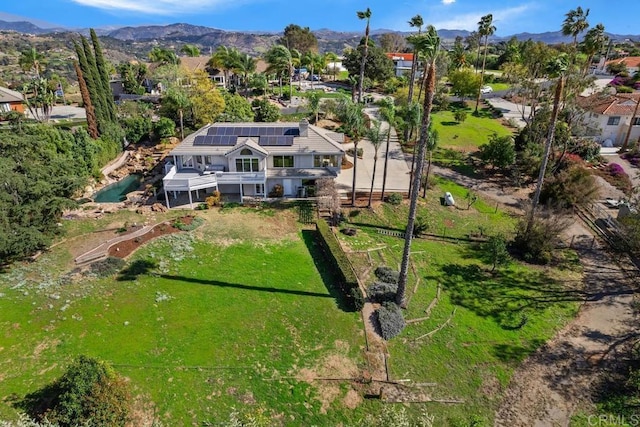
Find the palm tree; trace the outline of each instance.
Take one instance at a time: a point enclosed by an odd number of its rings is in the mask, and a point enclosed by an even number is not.
[[[363,99],[363,86],[365,69],[365,65],[368,53],[368,49],[369,37],[370,25],[371,11],[368,7],[365,11],[357,11],[357,17],[361,20],[366,20],[367,24],[366,25],[364,43],[362,56],[361,61],[359,78],[358,87],[358,102],[361,103]]]
[[[427,36],[421,46],[421,50],[426,53],[430,60],[430,65],[427,72],[424,102],[423,107],[424,112],[422,117],[420,139],[418,146],[418,154],[420,159],[424,158],[427,143],[431,112],[435,92],[436,74],[436,69],[435,62],[440,44],[440,39],[437,32],[433,26],[429,26],[426,32]],[[403,305],[405,296],[409,263],[409,258],[417,210],[418,189],[421,177],[422,162],[419,162],[417,171],[413,179],[412,190],[410,196],[410,203],[407,226],[405,233],[405,240],[396,296],[396,302],[399,306]]]
[[[526,230],[527,235],[533,223],[536,209],[539,203],[540,194],[542,189],[550,152],[553,144],[558,117],[565,84],[565,74],[568,69],[568,61],[565,55],[560,55],[549,63],[547,67],[547,71],[550,77],[558,77],[555,90],[553,107],[548,132],[535,192],[532,204],[532,208],[530,212]]]
[[[608,38],[604,33],[605,29],[603,24],[599,23],[588,31],[585,36],[581,47],[582,52],[587,55],[587,59],[584,70],[583,75],[587,74],[595,55],[601,52]]]
[[[31,47],[31,48],[21,52],[19,60],[19,65],[23,71],[27,72],[33,70],[35,73],[35,78],[39,80],[43,60],[44,56],[38,52],[35,48]]]
[[[394,102],[392,98],[383,98],[380,102],[380,111],[383,117],[388,123],[389,128],[387,134],[387,138],[385,154],[385,160],[383,172],[383,180],[381,196],[381,200],[384,200],[385,191],[388,165],[388,161],[390,145],[391,128],[394,124],[396,111]]]
[[[317,124],[318,120],[318,116],[320,108],[321,95],[318,91],[313,91],[308,93],[307,97],[308,101],[308,108],[310,113],[315,116],[314,124],[318,125]]]
[[[336,78],[336,74],[337,74],[335,63],[339,60],[339,56],[336,53],[332,52],[326,52],[324,55],[324,59],[325,67],[330,63],[334,63],[334,68],[331,70],[327,70],[328,74],[332,74],[333,75],[333,79],[335,82]]]
[[[191,101],[188,95],[183,91],[175,87],[171,87],[163,97],[166,100],[162,101],[174,106],[178,112],[180,129],[181,139],[182,141],[184,138],[184,111],[191,107]]]
[[[488,42],[488,38],[495,33],[496,27],[492,25],[493,17],[491,13],[487,15],[483,16],[478,24],[479,26],[479,31],[480,36],[483,36],[485,40],[484,45],[484,52],[482,65],[480,77],[480,85],[478,88],[476,103],[475,108],[475,112],[477,115],[481,94],[481,89],[483,84],[483,80],[486,62]]]
[[[257,61],[256,59],[246,53],[242,54],[239,54],[236,65],[237,69],[242,75],[243,83],[245,90],[245,97],[249,96],[248,95],[249,76],[256,71]]]
[[[467,64],[466,52],[464,47],[460,39],[456,38],[453,48],[450,53],[452,67],[457,70],[462,68],[466,66]]]
[[[374,149],[374,160],[371,183],[370,192],[367,207],[371,208],[372,202],[372,198],[374,186],[374,182],[376,173],[376,169],[378,158],[378,152],[381,145],[384,140],[385,132],[381,130],[381,121],[374,120],[371,127],[366,131],[366,136],[369,141]],[[390,131],[390,128],[386,131],[387,135]]]
[[[287,74],[291,77],[292,67],[293,69],[291,52],[284,45],[274,45],[265,55],[265,60],[268,64],[267,72],[276,74],[278,76],[280,85],[280,96],[282,96],[282,81],[283,75]]]
[[[417,69],[418,58],[417,51],[414,45],[412,64],[410,76],[408,98],[408,103],[412,102]],[[424,23],[421,15],[417,14],[408,21],[408,22],[411,27],[418,27],[418,35],[422,34],[421,33],[422,27]],[[407,137],[405,134],[405,140]]]
[[[419,126],[421,122],[422,112],[422,107],[418,102],[408,104],[405,108],[405,124],[408,130],[408,133],[411,137],[413,134],[413,130]],[[409,193],[412,189],[413,175],[414,171],[416,162],[416,154],[417,156],[415,141],[414,141],[412,161],[410,173]],[[426,69],[425,71],[425,78],[426,76]],[[408,139],[406,142],[409,143]]]
[[[148,56],[151,62],[163,64],[177,65],[179,62],[177,55],[172,51],[168,49],[159,47],[155,47],[150,51]]]
[[[339,108],[342,123],[346,133],[351,139],[354,145],[354,153],[352,189],[351,201],[351,205],[355,206],[357,172],[358,149],[358,145],[364,131],[364,118],[361,104],[352,102],[342,98]]]
[[[196,57],[200,56],[200,50],[197,46],[190,44],[185,44],[180,50],[180,52],[185,54],[186,56],[191,57]]]
[[[433,151],[435,150],[439,142],[439,136],[438,131],[429,126],[428,133],[429,131],[429,135],[427,139],[427,144],[426,149],[428,153],[428,160],[424,186],[423,189],[423,198],[426,198],[426,192],[428,188],[428,184],[430,173],[431,168]]]
[[[573,37],[573,43],[574,49],[577,45],[577,36],[583,31],[589,27],[589,24],[587,20],[590,10],[587,8],[585,12],[579,5],[575,10],[571,10],[565,15],[566,17],[563,22],[561,30],[563,35]]]
[[[229,84],[229,73],[239,67],[239,63],[238,65],[240,55],[236,48],[229,48],[221,44],[212,55],[207,64],[209,67],[219,69],[223,71],[224,79],[224,87],[227,88]]]

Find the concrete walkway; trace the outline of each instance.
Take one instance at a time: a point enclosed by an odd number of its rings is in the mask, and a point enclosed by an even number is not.
[[[409,178],[410,167],[403,152],[394,128],[392,128],[391,133],[386,187],[385,192],[407,192],[409,187]],[[356,191],[370,191],[373,172],[375,150],[369,140],[364,139],[359,142],[358,147],[363,149],[363,158],[359,158],[357,164]],[[384,165],[385,161],[386,139],[379,148],[374,185],[374,192],[379,192],[382,188]],[[341,171],[336,181],[338,191],[344,193],[352,191],[353,168]],[[371,107],[364,110],[367,115],[373,119],[380,120],[378,107]],[[381,120],[383,132],[389,129],[389,124]],[[342,145],[345,150],[353,148],[353,143]],[[346,155],[348,160],[353,164],[353,157]]]
[[[97,247],[79,256],[75,259],[75,263],[79,265],[99,260],[107,257],[110,247],[120,242],[144,235],[152,229],[155,225],[151,226],[145,226],[140,229],[133,232],[118,236],[103,243]]]

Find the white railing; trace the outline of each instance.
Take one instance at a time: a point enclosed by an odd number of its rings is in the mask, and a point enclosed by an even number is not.
[[[265,183],[265,171],[262,172],[218,172],[215,174],[217,178],[219,184],[238,184]]]
[[[179,174],[174,165],[163,179],[163,183],[166,190],[177,191],[183,191],[194,190],[213,187],[222,184],[259,184],[265,182],[265,172],[219,172],[187,178],[175,178]]]

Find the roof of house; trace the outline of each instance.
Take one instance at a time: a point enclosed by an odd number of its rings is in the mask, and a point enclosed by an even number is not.
[[[609,94],[605,95],[598,93],[585,97],[578,97],[578,105],[587,111],[598,114],[610,116],[633,116],[637,103],[640,102],[640,92],[633,93]]]
[[[22,93],[4,87],[0,87],[0,102],[4,103],[19,102],[24,102],[24,97]]]
[[[259,123],[253,122],[245,122],[243,123],[217,123],[205,126],[187,137],[175,148],[168,155],[223,155],[236,150],[239,146],[247,144],[247,137],[251,136],[250,142],[257,142],[260,148],[269,154],[279,154],[278,155],[315,153],[320,154],[338,154],[344,151],[341,145],[345,135],[307,124],[308,128],[307,136],[299,136],[300,123],[292,122]],[[278,129],[291,138],[290,145],[270,145],[259,143],[262,136],[248,135],[241,135],[249,130],[262,129],[274,129]],[[239,130],[233,135],[229,135],[229,140],[217,145],[210,143],[202,144],[204,138],[218,133],[216,128],[231,128]],[[271,131],[268,137],[265,133],[264,138],[273,138]],[[195,143],[197,138],[200,143]]]
[[[629,57],[625,57],[612,60],[606,61],[605,65],[623,63],[628,68],[640,68],[640,56],[627,56]]]
[[[185,69],[191,73],[198,71],[207,71],[207,64],[211,57],[212,56],[205,56],[189,57],[185,56],[180,58],[180,67]]]
[[[389,53],[386,53],[386,56],[391,59],[394,60],[413,61],[413,53],[398,53],[393,52]]]

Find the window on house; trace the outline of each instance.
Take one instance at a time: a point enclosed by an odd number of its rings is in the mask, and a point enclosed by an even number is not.
[[[338,167],[338,156],[334,155],[316,155],[318,156],[314,156],[314,167]]]
[[[632,120],[632,126],[640,126],[640,117],[634,117]]]
[[[255,194],[258,195],[264,195],[264,184],[256,184],[255,187]]]
[[[185,156],[183,157],[182,158],[182,167],[185,168],[193,168],[194,166],[193,156]]]
[[[255,172],[259,171],[259,162],[257,158],[237,158],[236,161],[236,172]]]
[[[248,149],[249,148],[245,148],[241,150],[240,155],[246,155],[250,156],[254,154],[253,153],[252,150]]]
[[[608,118],[608,120],[607,125],[611,126],[612,125],[619,125],[620,121],[620,116],[612,116]]]
[[[274,164],[274,168],[290,168],[294,167],[294,156],[274,156],[273,160]]]
[[[11,111],[11,107],[9,103],[0,103],[0,111],[3,112],[9,112]]]

